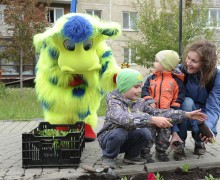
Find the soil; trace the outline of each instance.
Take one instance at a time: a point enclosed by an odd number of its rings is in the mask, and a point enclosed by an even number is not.
[[[164,180],[204,180],[206,176],[207,177],[209,177],[206,179],[211,180],[220,180],[220,167],[216,168],[205,169],[197,168],[191,169],[187,172],[183,172],[181,168],[177,168],[176,170],[172,171],[163,171],[159,172],[160,177],[157,179]],[[139,176],[131,177],[127,177],[128,180],[133,179],[131,180],[154,180],[154,178],[149,178],[147,179],[146,176],[141,175]],[[155,175],[157,174],[156,172]]]
[[[176,170],[172,171],[163,171],[159,172],[160,177],[156,179],[165,180],[204,180],[206,176],[208,180],[220,180],[220,167],[217,167],[215,168],[204,169],[198,168],[191,169],[187,172],[183,172],[181,168],[177,168]],[[92,174],[88,176],[82,176],[77,180],[94,180],[92,179],[99,180],[112,179],[116,180],[117,178],[115,177],[107,176],[109,177],[99,174],[99,176]],[[135,175],[131,176],[126,176],[127,180],[154,180],[154,178],[149,178],[147,179],[146,175]],[[120,180],[122,178],[118,178]]]
[[[212,177],[216,179],[220,179],[220,167],[216,168],[205,169],[197,168],[191,169],[187,172],[183,172],[181,168],[177,168],[176,170],[172,171],[167,171],[159,172],[159,173],[162,178],[163,175],[164,179],[165,180],[192,180],[205,179],[205,175],[207,178],[208,176],[210,180],[212,180],[211,177]]]

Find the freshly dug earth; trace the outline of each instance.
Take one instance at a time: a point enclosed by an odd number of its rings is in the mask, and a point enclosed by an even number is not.
[[[176,170],[172,171],[164,171],[158,173],[161,175],[159,176],[164,178],[164,180],[192,180],[205,179],[205,176],[210,177],[209,175],[213,175],[211,176],[216,179],[220,179],[220,167],[216,167],[218,168],[203,169],[197,168],[191,169],[187,172],[183,172],[181,168],[177,168]]]
[[[197,168],[191,169],[187,172],[183,172],[181,168],[177,168],[176,170],[172,171],[163,171],[159,172],[160,176],[160,180],[200,180],[204,180],[206,176],[207,178],[208,176],[209,180],[220,180],[220,167],[216,167],[216,168],[203,169]],[[82,176],[77,180],[93,180],[91,179],[100,180],[110,179],[115,180],[121,180],[121,179],[126,177],[127,180],[149,180],[154,180],[154,178],[149,178],[147,179],[147,176],[145,175],[140,175],[126,176],[119,178],[108,176],[104,176],[100,174],[97,176],[94,174],[92,174],[88,176]],[[156,172],[155,175],[157,174]]]

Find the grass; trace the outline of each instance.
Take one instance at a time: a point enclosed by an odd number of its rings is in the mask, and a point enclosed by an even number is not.
[[[36,118],[43,118],[43,112],[39,102],[37,101],[37,97],[34,88],[23,88],[22,90],[18,88],[6,88],[0,84],[0,120],[30,120]],[[100,108],[97,112],[98,116],[104,116],[106,111],[105,98],[103,98],[101,102]]]

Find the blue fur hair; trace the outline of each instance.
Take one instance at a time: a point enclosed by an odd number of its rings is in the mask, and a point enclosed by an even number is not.
[[[93,27],[91,23],[86,19],[84,17],[78,16],[77,15],[69,18],[67,22],[66,22],[64,26],[63,31],[64,36],[71,40],[71,41],[73,44],[85,41],[86,40],[93,34]]]

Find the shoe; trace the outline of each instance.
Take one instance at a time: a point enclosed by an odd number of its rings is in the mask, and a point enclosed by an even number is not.
[[[150,154],[145,154],[147,153],[143,154],[142,152],[141,157],[141,158],[145,159],[145,163],[153,163],[156,162],[152,159],[152,155]]]
[[[155,155],[156,159],[157,159],[162,162],[166,162],[170,160],[168,157],[168,155],[164,152],[160,152],[156,151]]]
[[[136,164],[137,165],[144,164],[146,160],[140,157],[141,156],[135,157],[130,157],[125,155],[123,161],[124,162],[130,164]]]
[[[116,167],[115,162],[115,160],[110,158],[104,157],[103,155],[102,160],[102,167],[104,168],[109,167],[113,169]]]
[[[154,163],[155,161],[151,158],[153,157],[149,157],[145,159],[145,163]]]
[[[93,130],[90,125],[86,124],[85,125],[85,141],[87,142],[91,142],[95,140],[96,139],[96,135],[94,131]]]
[[[186,155],[185,154],[184,149],[181,151],[174,151],[173,158],[177,161],[181,161],[186,159]]]
[[[202,143],[199,145],[196,144],[194,150],[194,154],[199,155],[204,155],[206,153],[206,149],[204,143]]]
[[[174,141],[171,145],[171,148],[176,152],[182,152],[184,150],[185,144],[178,141]]]

